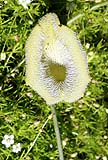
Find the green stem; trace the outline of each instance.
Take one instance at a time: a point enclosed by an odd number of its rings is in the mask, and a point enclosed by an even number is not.
[[[42,132],[47,123],[52,117],[52,115],[49,115],[47,120],[45,122],[42,127],[39,131],[39,132],[34,140],[31,145],[28,149],[27,153],[25,154],[23,158],[26,158],[28,154],[31,150],[35,144],[38,138]]]
[[[58,124],[57,120],[56,113],[54,106],[51,106],[51,109],[54,123],[54,127],[56,135],[57,143],[59,152],[59,156],[60,160],[64,160],[63,152],[61,140],[60,135]]]

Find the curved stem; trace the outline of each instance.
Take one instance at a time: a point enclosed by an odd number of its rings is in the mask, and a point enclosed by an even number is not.
[[[57,143],[59,152],[59,156],[60,160],[64,160],[63,152],[61,140],[60,135],[58,124],[57,120],[56,113],[54,106],[51,106],[51,109],[54,123],[54,127],[56,135]]]
[[[25,154],[23,158],[26,158],[28,154],[31,150],[35,144],[38,138],[42,132],[48,121],[52,118],[52,114],[50,115],[49,115],[47,120],[45,122],[42,127],[39,131],[39,132],[34,140],[31,145],[28,149],[26,154]]]

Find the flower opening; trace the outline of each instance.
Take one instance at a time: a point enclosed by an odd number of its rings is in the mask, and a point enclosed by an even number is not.
[[[61,64],[54,63],[50,61],[48,64],[48,69],[46,69],[46,74],[49,78],[50,77],[54,78],[55,83],[63,82],[65,80],[66,76],[66,67],[63,65],[59,65]]]

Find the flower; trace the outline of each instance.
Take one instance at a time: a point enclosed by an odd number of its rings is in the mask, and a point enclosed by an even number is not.
[[[107,160],[107,157],[105,156],[101,158],[104,160]]]
[[[108,115],[108,109],[106,108],[105,110]]]
[[[100,156],[95,156],[96,160],[100,158]]]
[[[0,61],[7,59],[6,58],[6,53],[1,53],[0,57]]]
[[[17,153],[21,151],[21,146],[19,142],[18,144],[14,145],[13,144],[13,149],[11,150],[15,153]]]
[[[102,1],[100,0],[95,0],[96,3],[100,3]]]
[[[87,43],[85,47],[87,49],[91,48],[90,47],[90,43]]]
[[[32,0],[19,0],[19,3],[25,8],[29,8],[26,6],[32,2]]]
[[[14,135],[7,135],[7,133],[4,137],[3,141],[2,139],[2,145],[3,143],[6,147],[7,148],[11,146],[14,142]]]
[[[76,152],[71,155],[72,158],[76,157],[78,153]]]
[[[65,147],[67,143],[68,139],[69,138],[65,138],[62,142],[63,147]]]
[[[86,54],[84,50],[83,51],[82,46],[76,35],[72,30],[65,26],[60,24],[59,20],[56,14],[54,13],[49,13],[40,19],[37,25],[35,26],[28,39],[25,46],[26,50],[26,83],[41,96],[43,97],[46,102],[46,103],[50,105],[55,104],[61,101],[69,102],[73,102],[77,100],[83,96],[85,90],[88,83],[89,83],[90,79],[88,72],[88,68]]]

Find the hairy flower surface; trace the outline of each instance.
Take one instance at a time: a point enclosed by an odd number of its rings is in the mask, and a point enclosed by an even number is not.
[[[3,141],[2,139],[2,145],[3,143],[6,147],[7,148],[11,146],[14,142],[14,135],[7,135],[7,133],[4,137]]]
[[[73,102],[77,100],[83,96],[86,87],[90,79],[88,72],[88,68],[86,54],[84,50],[83,51],[82,46],[76,35],[72,30],[65,26],[60,24],[59,20],[56,14],[52,13],[49,13],[40,19],[38,23],[34,28],[29,37],[26,43],[26,83],[41,96],[46,100],[47,104],[51,105],[60,102],[60,101]]]

